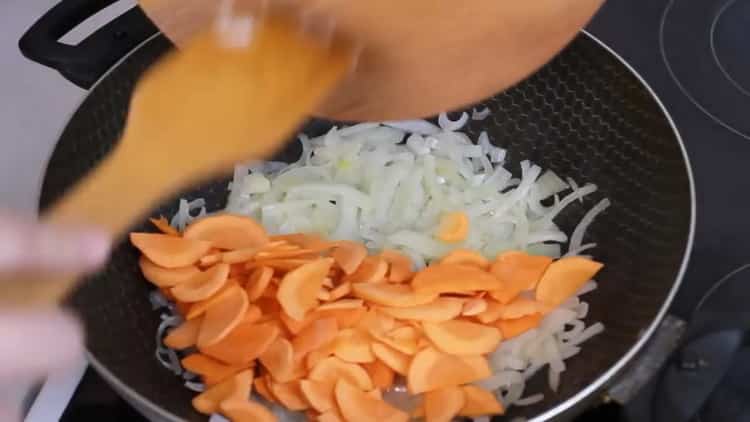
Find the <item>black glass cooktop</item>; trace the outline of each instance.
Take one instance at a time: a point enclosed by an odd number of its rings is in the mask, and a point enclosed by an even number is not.
[[[694,174],[697,194],[697,222],[694,247],[690,266],[670,313],[686,320],[708,289],[724,276],[750,260],[750,195],[750,179],[744,172],[750,159],[750,48],[750,0],[609,0],[587,29],[615,50],[652,86],[673,117],[686,145]],[[693,420],[697,422],[750,420],[746,403],[750,402],[750,387],[746,381],[750,371],[750,347],[744,347],[736,354],[727,376],[714,389],[714,394]],[[144,420],[112,391],[91,369],[86,374],[61,421],[101,420],[138,422]],[[624,407],[610,404],[591,409],[580,421],[651,421],[655,387],[653,382]],[[742,286],[734,295],[746,295],[749,289]],[[750,282],[750,274],[737,274]],[[709,366],[713,363],[698,360],[699,364]]]

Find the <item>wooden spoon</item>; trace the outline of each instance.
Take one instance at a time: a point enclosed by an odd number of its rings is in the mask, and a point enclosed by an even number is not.
[[[224,23],[225,29],[205,31],[186,42],[184,48],[167,56],[145,74],[135,88],[125,130],[113,152],[42,218],[46,221],[59,224],[88,224],[102,227],[119,236],[161,199],[179,190],[232,167],[236,162],[265,157],[277,150],[308,114],[318,106],[334,86],[352,67],[352,45],[338,36],[324,40],[316,39],[300,29],[299,21],[290,15],[274,13],[253,21],[246,18]],[[26,274],[25,281],[0,282],[0,302],[16,305],[57,303],[74,285],[76,273],[52,281]]]
[[[426,0],[387,0],[365,1],[339,0],[235,0],[236,6],[251,10],[257,9],[260,3],[290,3],[308,13],[333,19],[342,31],[356,34],[365,47],[355,73],[337,88],[335,94],[316,114],[342,120],[385,120],[423,117],[470,104],[493,95],[526,77],[546,63],[572,39],[602,4],[604,0],[537,0],[525,1],[491,0],[446,1]],[[164,33],[179,46],[196,30],[203,27],[214,18],[219,8],[226,0],[139,0],[142,8]]]

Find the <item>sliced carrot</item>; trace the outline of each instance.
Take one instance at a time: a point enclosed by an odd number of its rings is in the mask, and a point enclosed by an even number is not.
[[[465,405],[465,399],[464,394],[461,388],[457,386],[451,386],[425,392],[424,397],[425,420],[428,422],[450,422],[454,418]]]
[[[243,278],[247,275],[248,271],[244,268],[244,264],[230,264],[230,272],[229,277],[232,278]]]
[[[366,333],[355,329],[348,329],[339,331],[334,341],[334,355],[347,362],[356,363],[368,363],[376,361],[370,346],[370,341]]]
[[[413,264],[410,258],[403,254],[397,251],[388,249],[382,251],[381,256],[390,266],[387,278],[389,281],[397,283],[405,282],[413,277]]]
[[[335,404],[334,390],[329,384],[312,380],[300,380],[300,386],[301,390],[307,402],[309,402],[312,408],[321,413],[326,412],[334,408]]]
[[[534,256],[518,251],[510,251],[498,255],[495,262],[491,265],[491,272],[499,278],[504,283],[502,289],[490,292],[490,295],[501,303],[505,304],[517,297],[521,292],[535,288],[537,284],[546,270],[552,262],[552,258],[544,256]]]
[[[273,276],[273,269],[270,267],[258,267],[251,272],[246,285],[246,291],[248,295],[248,299],[253,302],[262,296],[266,289],[269,285]]]
[[[254,304],[260,308],[263,316],[266,317],[279,315],[282,311],[280,306],[276,299],[267,297],[262,297],[253,302]]]
[[[269,381],[270,390],[279,403],[288,409],[294,411],[299,411],[307,409],[310,407],[302,392],[299,381],[294,381],[286,383],[278,383],[273,381]]]
[[[308,353],[305,359],[305,366],[308,371],[314,367],[321,361],[326,358],[333,355],[335,348],[335,340],[327,344],[320,347]]]
[[[258,322],[262,316],[262,312],[260,308],[256,305],[250,304],[246,312],[244,317],[239,324],[250,324]]]
[[[190,265],[185,267],[171,268],[164,268],[157,265],[152,262],[143,254],[139,259],[139,266],[145,278],[150,282],[159,287],[172,287],[185,282],[189,280],[201,271],[196,266]]]
[[[279,318],[284,325],[293,335],[297,335],[305,328],[315,320],[320,318],[320,314],[317,312],[308,313],[304,319],[300,321],[294,319],[282,311],[279,315]]]
[[[476,319],[485,324],[492,323],[500,319],[503,314],[504,310],[504,305],[494,300],[488,299],[486,301],[487,307],[484,311],[476,315]]]
[[[393,386],[395,378],[395,371],[380,360],[376,360],[369,363],[363,363],[362,366],[367,371],[371,378],[375,387],[384,390],[388,390]]]
[[[492,374],[486,359],[481,356],[457,356],[443,353],[429,346],[418,353],[411,362],[407,377],[407,385],[410,393],[417,394],[445,387],[461,385],[487,378]]]
[[[279,335],[279,330],[278,325],[271,323],[256,324],[252,323],[239,325],[235,328],[229,334],[219,341],[213,344],[206,346],[199,346],[200,351],[204,354],[226,363],[231,364],[247,364],[256,359],[266,351]]]
[[[198,302],[209,298],[216,293],[226,284],[229,274],[229,264],[218,264],[197,274],[188,281],[180,284],[172,288],[172,293],[177,300],[184,302]]]
[[[309,379],[325,383],[329,385],[339,379],[345,380],[364,391],[368,391],[374,388],[371,378],[368,373],[360,366],[356,364],[346,362],[336,357],[329,357],[319,362],[311,370],[308,376]]]
[[[602,268],[604,264],[582,257],[575,256],[562,258],[550,264],[538,284],[536,291],[536,297],[539,301],[551,306],[557,306],[575,294],[585,283],[593,278]]]
[[[163,215],[158,218],[150,218],[149,221],[160,231],[165,234],[173,236],[181,236],[178,230],[171,226],[167,220]]]
[[[446,264],[439,264],[429,266],[416,274],[411,284],[416,292],[437,294],[446,293],[469,293],[477,291],[497,290],[503,287],[502,282],[496,277],[490,273],[475,267],[462,265]]]
[[[221,402],[220,411],[233,422],[277,422],[278,420],[274,414],[264,406],[256,402],[246,400],[232,399]]]
[[[318,416],[317,422],[346,422],[343,416],[334,408],[323,413]]]
[[[488,307],[488,304],[486,300],[481,298],[474,298],[465,302],[461,311],[461,315],[468,316],[475,316],[480,314],[486,311]]]
[[[388,271],[388,264],[383,258],[376,256],[367,256],[361,263],[354,273],[346,275],[343,280],[344,282],[355,283],[374,283],[384,281]]]
[[[187,315],[190,309],[190,304],[177,301],[175,301],[175,305],[178,313],[183,316]]]
[[[196,239],[209,241],[214,245],[219,248],[232,250],[262,246],[269,242],[268,236],[262,226],[254,220],[250,218],[228,214],[218,214],[201,218],[196,220],[185,229],[183,236],[188,239]]]
[[[278,259],[301,258],[306,259],[313,258],[317,258],[320,254],[321,250],[296,248],[292,250],[281,250],[263,251],[259,252],[254,258],[258,260],[271,259]]]
[[[457,249],[452,251],[440,260],[440,264],[464,265],[473,266],[485,270],[489,269],[490,263],[483,255],[475,251],[466,249]]]
[[[332,289],[334,288],[334,284],[332,278],[330,277],[330,273],[329,271],[329,276],[324,279],[323,286],[324,287],[328,289]]]
[[[331,300],[331,296],[330,292],[327,289],[323,288],[317,293],[316,298],[320,301],[325,302]]]
[[[332,318],[325,318],[315,320],[301,331],[292,341],[292,345],[294,350],[294,360],[301,360],[306,354],[323,346],[333,341],[336,337],[338,333],[338,327],[336,319]]]
[[[204,314],[207,309],[224,299],[227,294],[233,294],[235,286],[239,288],[239,284],[237,281],[230,278],[219,291],[215,293],[210,297],[201,301],[192,303],[186,317],[188,319],[192,319]]]
[[[489,415],[500,415],[504,413],[504,408],[493,393],[476,386],[470,385],[461,386],[465,399],[465,404],[459,412],[459,416],[475,417]]]
[[[509,303],[503,306],[500,312],[500,319],[513,319],[537,313],[545,313],[549,311],[551,307],[550,306],[538,301],[522,297],[518,297]]]
[[[265,378],[256,378],[253,383],[254,391],[260,395],[264,399],[271,403],[277,403],[276,399],[270,391],[267,383]]]
[[[279,235],[270,236],[272,241],[284,241],[298,246],[304,248],[316,249],[326,247],[332,247],[332,243],[324,241],[318,234],[298,233],[293,234]]]
[[[365,246],[360,243],[349,241],[337,241],[334,245],[331,256],[339,267],[348,275],[354,274],[367,256],[368,252]]]
[[[377,342],[373,342],[371,346],[374,355],[387,366],[400,375],[407,375],[409,367],[411,363],[412,357],[382,343]]]
[[[346,420],[360,422],[380,422],[385,420],[392,422],[406,422],[409,418],[408,414],[388,404],[384,401],[370,396],[345,380],[338,380],[335,387],[335,398],[341,413]]]
[[[157,265],[166,268],[176,268],[189,266],[194,264],[211,249],[212,243],[207,241],[188,239],[164,234],[146,233],[135,233],[130,233],[130,241],[137,248],[151,261]]]
[[[200,318],[192,319],[186,321],[176,328],[170,331],[168,335],[164,339],[164,345],[173,349],[183,349],[194,346],[196,344],[202,321],[201,317]]]
[[[277,337],[258,358],[261,363],[271,376],[278,382],[287,382],[292,380],[291,378],[294,368],[294,353],[292,345],[287,339],[281,337]]]
[[[541,313],[536,313],[528,315],[519,318],[498,320],[495,324],[501,331],[504,339],[510,339],[538,326],[543,317]]]
[[[246,248],[229,251],[222,253],[220,256],[221,261],[225,263],[232,264],[237,264],[246,262],[250,260],[256,256],[260,249],[256,247],[252,247],[250,248]]]
[[[418,345],[418,339],[393,337],[392,335],[375,331],[370,331],[370,335],[375,339],[397,350],[402,353],[412,356],[419,350]]]
[[[438,322],[450,320],[460,315],[464,305],[464,300],[458,298],[440,297],[429,303],[410,307],[378,307],[379,311],[398,319],[405,320],[425,321]]]
[[[228,378],[247,367],[246,365],[226,365],[214,359],[199,353],[194,353],[182,359],[181,364],[183,368],[193,373],[200,375],[207,386],[214,385]]]
[[[192,404],[196,411],[208,415],[215,413],[219,410],[220,403],[228,399],[235,398],[245,400],[249,400],[253,379],[253,369],[244,370],[225,380],[206,389],[192,400]]]
[[[425,417],[425,410],[423,402],[422,404],[417,405],[412,411],[410,415],[412,419],[424,419]]]
[[[220,301],[206,310],[198,337],[197,346],[200,348],[207,347],[217,343],[230,334],[233,329],[238,326],[245,316],[249,305],[246,294],[241,288],[237,287],[233,291]]]
[[[272,281],[266,288],[261,296],[261,297],[276,298],[278,294],[278,289],[279,289],[277,285],[273,283],[273,278]]]
[[[426,304],[433,301],[437,298],[438,293],[422,291],[417,292],[411,286],[403,284],[364,283],[352,284],[353,295],[379,305],[394,307],[409,307]]]
[[[352,290],[351,283],[345,282],[330,290],[330,300],[333,301],[340,299],[350,294]]]
[[[334,302],[330,302],[319,306],[317,309],[319,311],[340,310],[347,309],[355,309],[364,307],[364,301],[361,299],[341,299]]]
[[[298,321],[303,319],[309,310],[318,305],[316,294],[321,288],[324,280],[333,262],[331,258],[322,258],[304,265],[286,274],[280,283],[277,298],[281,306],[288,315]]]
[[[292,271],[302,266],[317,260],[315,259],[291,258],[293,259],[279,259],[257,260],[247,262],[246,269],[251,270],[258,267],[265,266],[270,267],[279,272],[287,272]]]
[[[425,322],[423,326],[425,334],[435,346],[438,349],[446,353],[465,356],[490,353],[497,348],[502,338],[500,330],[496,327],[488,326],[468,321],[460,320],[452,320],[443,322],[435,323]]]
[[[317,310],[315,314],[321,317],[330,317],[336,319],[339,327],[341,329],[351,328],[359,325],[362,320],[367,313],[367,311],[363,306],[358,308],[342,309]]]
[[[457,243],[466,239],[469,229],[469,219],[467,214],[463,212],[450,212],[444,214],[441,218],[435,237],[444,242],[449,243]]]
[[[210,253],[202,257],[199,261],[199,265],[204,268],[209,267],[221,262],[222,254],[219,252],[213,252],[215,253]]]
[[[389,332],[395,328],[395,319],[374,309],[369,309],[362,318],[356,327],[367,332],[376,332],[382,334]]]

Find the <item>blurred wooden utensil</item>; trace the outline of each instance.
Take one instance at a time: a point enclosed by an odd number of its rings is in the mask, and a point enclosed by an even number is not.
[[[356,35],[365,47],[354,75],[339,86],[335,94],[316,114],[342,120],[384,120],[423,117],[469,104],[490,96],[516,83],[540,68],[567,44],[589,20],[604,0],[543,0],[523,1],[477,0],[465,1],[401,0],[354,1],[344,0],[236,0],[234,6],[254,10],[264,3],[288,3],[310,14],[332,19],[340,30]],[[224,0],[140,0],[141,7],[163,32],[180,47],[193,32],[210,23]]]
[[[352,67],[352,45],[338,36],[317,39],[302,29],[297,17],[281,13],[269,13],[261,19],[237,18],[220,20],[219,30],[206,30],[186,42],[182,50],[169,54],[147,71],[135,88],[124,132],[113,152],[43,216],[43,220],[59,224],[87,224],[105,228],[115,235],[123,234],[131,225],[160,200],[177,191],[231,167],[237,162],[266,157],[277,150],[302,121],[321,103],[332,88]],[[56,304],[74,285],[76,274],[48,278],[26,274],[0,284],[0,302],[11,305]]]

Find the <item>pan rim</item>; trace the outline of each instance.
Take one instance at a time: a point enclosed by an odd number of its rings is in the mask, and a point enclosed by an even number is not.
[[[612,365],[588,386],[569,398],[529,420],[531,422],[541,422],[549,420],[572,408],[601,389],[629,363],[651,337],[666,314],[683,280],[693,247],[696,218],[696,197],[694,179],[690,158],[681,135],[672,116],[654,90],[638,72],[621,56],[603,41],[583,28],[578,34],[587,36],[620,62],[639,82],[648,92],[661,110],[673,131],[680,148],[687,173],[690,196],[690,217],[688,237],[678,273],[666,298],[652,322],[642,333],[639,339]],[[103,364],[87,349],[85,355],[90,365],[119,393],[126,396],[140,410],[147,410],[150,416],[156,416],[167,422],[179,422],[184,420],[145,397],[123,382]],[[77,110],[95,88],[125,61],[147,44],[162,36],[162,32],[157,32],[134,48],[118,61],[94,83],[71,113],[66,122],[70,121]],[[59,140],[65,129],[64,125],[58,136]]]

